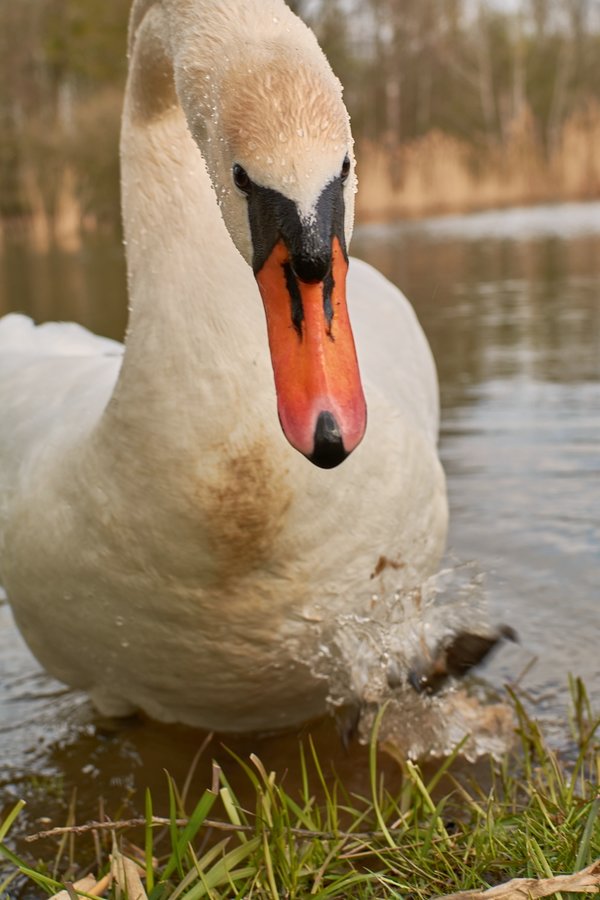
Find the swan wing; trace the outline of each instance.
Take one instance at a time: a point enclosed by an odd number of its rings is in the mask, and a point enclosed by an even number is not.
[[[47,323],[37,327],[30,318],[19,314],[11,314],[0,319],[0,520],[30,460],[42,453],[46,455],[49,471],[54,460],[58,460],[72,442],[93,428],[112,394],[122,361],[123,345],[115,341],[95,335],[75,323]]]
[[[8,363],[18,357],[24,358],[56,356],[102,356],[113,355],[122,356],[124,348],[122,343],[96,335],[80,325],[70,322],[48,322],[37,326],[30,317],[15,312],[0,319],[0,366]]]

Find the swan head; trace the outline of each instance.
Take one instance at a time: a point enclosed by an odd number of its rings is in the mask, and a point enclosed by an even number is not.
[[[296,26],[252,42],[248,37],[237,46],[221,48],[219,62],[203,72],[189,62],[179,68],[184,83],[178,92],[192,133],[204,155],[227,229],[236,247],[252,268],[264,303],[281,427],[289,442],[318,467],[333,468],[343,461],[360,443],[366,427],[366,409],[345,295],[348,262],[347,247],[352,233],[355,185],[353,143],[341,88],[312,34],[286,9]]]

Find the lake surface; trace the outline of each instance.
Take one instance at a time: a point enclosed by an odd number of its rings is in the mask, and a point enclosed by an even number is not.
[[[600,636],[600,204],[568,204],[444,218],[411,224],[364,227],[352,249],[378,267],[410,296],[431,343],[438,367],[442,401],[441,457],[447,474],[451,512],[449,550],[459,560],[472,560],[484,575],[491,619],[511,624],[520,636],[521,654],[511,654],[511,664],[498,665],[498,674],[513,678],[529,654],[532,666],[524,682],[541,711],[557,722],[557,741],[566,705],[568,673],[582,677],[595,700],[600,699],[600,654],[594,649]]]
[[[600,203],[511,210],[401,224],[365,226],[357,230],[351,251],[377,266],[410,296],[433,348],[441,383],[442,411],[441,455],[448,477],[451,512],[448,564],[470,562],[482,578],[491,622],[508,623],[519,633],[520,645],[499,653],[483,675],[493,686],[520,679],[535,712],[544,718],[557,745],[564,739],[569,673],[583,678],[596,705],[600,692],[600,316]],[[181,783],[202,738],[197,732],[139,721],[118,724],[98,720],[85,697],[67,690],[43,674],[16,633],[7,604],[0,599],[0,809],[22,795],[30,802],[21,829],[35,830],[40,815],[60,823],[73,786],[77,785],[79,820],[96,816],[101,793],[114,816],[121,801],[126,812],[141,805],[141,791],[147,784],[164,797],[164,767]],[[25,246],[6,245],[0,257],[0,313],[23,310],[38,319],[74,319],[103,334],[121,338],[127,316],[121,247],[92,240],[77,254],[36,256]],[[297,737],[227,740],[242,756],[255,751],[280,772],[297,756]],[[343,755],[330,724],[316,728],[317,742],[349,780],[355,775],[360,750]]]

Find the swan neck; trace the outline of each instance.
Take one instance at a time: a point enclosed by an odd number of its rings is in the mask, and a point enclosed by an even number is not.
[[[132,46],[122,125],[121,148],[122,204],[130,301],[130,315],[123,368],[116,394],[121,406],[129,397],[135,414],[140,382],[156,385],[156,404],[162,394],[162,385],[168,380],[171,395],[178,391],[184,404],[187,391],[198,391],[202,382],[226,382],[233,391],[235,382],[246,377],[247,366],[255,359],[257,344],[266,343],[260,296],[249,268],[235,248],[223,222],[203,156],[192,137],[176,91],[170,30],[162,4],[147,4],[140,22],[135,15],[144,4],[134,6]]]
[[[151,306],[153,318],[185,308],[191,292],[196,300],[207,292],[203,284],[220,269],[224,271],[223,247],[227,258],[232,258],[231,242],[222,220],[203,157],[191,134],[176,91],[172,48],[166,15],[161,3],[155,3],[148,8],[133,37],[121,132],[122,211],[126,245],[132,321],[141,308]],[[196,301],[185,312],[194,312],[198,305]],[[138,3],[131,16],[134,22]],[[227,294],[225,282],[221,294]]]

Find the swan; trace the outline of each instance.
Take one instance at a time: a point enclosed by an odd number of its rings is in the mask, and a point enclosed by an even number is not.
[[[281,0],[135,0],[130,17],[129,66],[121,135],[122,193],[130,310],[125,346],[70,323],[35,324],[15,313],[0,321],[0,578],[28,646],[50,674],[88,693],[101,713],[118,716],[139,710],[156,719],[225,731],[289,728],[324,713],[328,704],[329,682],[315,661],[327,656],[343,618],[374,607],[386,595],[420,583],[435,571],[444,549],[447,523],[446,481],[437,455],[438,387],[431,352],[410,303],[378,271],[346,255],[352,232],[356,175],[351,132],[340,85],[311,32]]]

